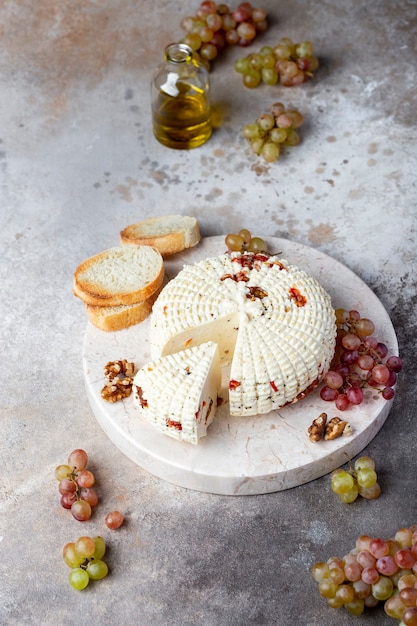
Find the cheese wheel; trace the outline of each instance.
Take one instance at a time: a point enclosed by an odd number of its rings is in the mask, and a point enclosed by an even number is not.
[[[247,416],[268,412],[299,400],[318,384],[328,370],[334,353],[336,332],[335,315],[329,295],[310,274],[284,260],[262,253],[236,252],[207,259],[184,267],[175,278],[166,285],[155,302],[151,316],[150,340],[153,358],[178,352],[211,340],[218,344],[222,366],[230,366],[229,383],[230,415]]]
[[[212,423],[216,411],[218,391],[221,383],[221,370],[217,343],[208,342],[177,353],[160,358],[143,366],[136,374],[133,381],[133,401],[142,416],[163,433],[181,441],[197,444],[200,438],[206,435],[208,426]]]

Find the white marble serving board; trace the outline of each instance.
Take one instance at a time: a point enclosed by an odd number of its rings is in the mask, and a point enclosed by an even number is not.
[[[114,444],[136,464],[160,478],[183,487],[210,493],[229,495],[248,495],[269,493],[294,487],[315,479],[344,464],[359,453],[375,437],[387,418],[392,402],[384,400],[376,391],[366,391],[364,403],[340,414],[332,403],[322,401],[317,390],[298,403],[267,414],[249,418],[229,416],[227,402],[219,406],[214,423],[209,428],[207,436],[197,445],[180,442],[161,433],[139,416],[134,406],[132,397],[114,404],[107,403],[99,395],[105,382],[103,368],[108,361],[126,359],[141,367],[150,360],[150,349],[148,337],[149,318],[142,323],[122,331],[106,333],[88,323],[83,346],[83,367],[89,401],[98,422]],[[391,353],[398,354],[398,344],[392,323],[382,303],[363,281],[345,266],[317,250],[281,238],[265,238],[270,251],[314,275],[331,296],[335,308],[358,309],[363,316],[372,318],[376,327],[375,336],[386,343]],[[349,421],[353,429],[353,436],[313,443],[308,438],[308,426],[323,410],[330,418],[338,415]],[[165,261],[167,279],[173,278],[185,264],[223,253],[225,248],[223,235],[204,239],[198,246]]]

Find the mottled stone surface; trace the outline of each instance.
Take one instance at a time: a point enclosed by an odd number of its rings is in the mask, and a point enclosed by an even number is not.
[[[390,537],[398,527],[417,523],[417,507],[414,495],[416,432],[415,423],[416,277],[416,2],[336,2],[263,2],[270,16],[270,29],[256,42],[275,45],[281,36],[312,40],[322,63],[314,81],[294,90],[263,86],[253,90],[244,89],[232,63],[249,50],[229,49],[215,65],[212,75],[212,99],[219,121],[210,142],[191,152],[175,152],[159,146],[152,136],[149,103],[149,85],[152,69],[160,62],[164,45],[181,37],[180,19],[195,12],[197,3],[165,0],[37,0],[4,0],[0,7],[0,195],[1,348],[6,363],[0,382],[1,421],[0,540],[0,623],[9,626],[94,623],[151,626],[180,625],[227,626],[304,624],[310,626],[358,624],[358,618],[328,609],[308,571],[315,561],[349,552],[358,533]],[[185,490],[155,478],[122,455],[97,424],[86,398],[81,360],[86,318],[81,302],[72,295],[72,274],[78,263],[106,247],[117,245],[120,228],[147,216],[176,212],[198,216],[204,235],[222,234],[244,226],[259,234],[283,237],[320,249],[354,270],[376,293],[392,318],[405,364],[390,417],[366,450],[375,458],[383,492],[377,501],[342,506],[330,492],[328,476],[277,494],[233,498]],[[251,155],[240,133],[241,128],[279,99],[305,114],[301,146],[285,152],[277,163],[269,165]],[[101,501],[90,522],[81,525],[60,507],[53,470],[77,446],[89,451]],[[103,534],[108,539],[110,576],[79,594],[69,587],[61,547],[82,534]],[[118,532],[105,530],[104,514],[115,507],[125,511],[126,523]],[[384,626],[394,623],[380,608],[366,613],[366,623]]]

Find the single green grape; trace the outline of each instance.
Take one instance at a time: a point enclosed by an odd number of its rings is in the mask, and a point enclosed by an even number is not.
[[[242,134],[246,139],[251,140],[260,136],[260,128],[257,123],[252,123],[244,126],[242,130]]]
[[[282,128],[274,127],[271,131],[268,139],[274,143],[280,144],[287,140],[287,130]]]
[[[230,251],[240,251],[243,249],[244,241],[243,237],[240,235],[232,233],[231,233],[226,236],[225,241],[226,245]]]
[[[244,244],[248,244],[250,241],[252,236],[250,231],[247,229],[241,229],[238,234],[243,237],[244,243]]]
[[[377,481],[377,474],[374,469],[368,468],[362,468],[356,472],[356,479],[360,487],[365,488],[369,488],[373,486]]]
[[[349,614],[357,616],[364,614],[365,607],[364,600],[360,598],[356,598],[352,601],[347,603],[344,603],[344,607]]]
[[[267,249],[267,245],[265,241],[261,238],[257,237],[253,237],[250,241],[248,245],[248,250],[252,252],[265,252]]]
[[[355,461],[354,465],[354,469],[356,472],[364,468],[368,468],[375,469],[375,463],[371,457],[367,456],[361,456]]]
[[[86,570],[79,567],[72,569],[69,575],[69,582],[72,587],[77,590],[81,590],[87,587],[90,579],[89,575]]]
[[[354,487],[350,490],[344,493],[337,494],[339,498],[342,502],[346,503],[350,503],[354,502],[358,498],[359,492],[358,488],[355,484]]]
[[[309,41],[304,41],[298,44],[297,43],[295,50],[295,54],[299,57],[308,57],[312,56],[314,51],[313,44]]]
[[[390,577],[380,576],[377,582],[372,585],[372,595],[378,600],[383,601],[388,599],[393,593],[394,589],[394,585]]]
[[[287,137],[285,141],[285,145],[292,147],[297,146],[300,142],[300,137],[296,130],[292,128],[288,128],[287,131]]]
[[[355,482],[353,476],[348,472],[343,470],[333,475],[331,479],[331,488],[333,492],[339,495],[340,494],[348,493],[350,491],[354,488]]]
[[[265,161],[272,163],[276,161],[279,157],[279,146],[273,142],[267,141],[263,146],[261,153]]]
[[[263,83],[267,85],[274,85],[278,83],[279,77],[278,72],[273,68],[264,67],[261,71],[261,75]]]
[[[264,143],[264,139],[260,137],[252,140],[250,143],[251,150],[257,155],[259,156],[261,154]]]
[[[248,88],[256,88],[260,83],[262,78],[260,70],[254,69],[250,69],[248,72],[243,75],[243,84]]]
[[[264,57],[272,56],[274,55],[274,51],[273,47],[269,46],[264,46],[260,49],[259,54],[260,54]]]
[[[338,609],[342,607],[343,607],[344,603],[343,598],[340,598],[336,596],[335,596],[331,598],[327,598],[327,603],[330,608],[333,608]]]
[[[76,568],[80,566],[82,562],[86,559],[77,552],[75,542],[70,542],[65,545],[63,549],[63,559],[66,564],[71,568]]]
[[[262,55],[257,53],[252,53],[254,54],[249,55],[249,64],[252,69],[256,70],[260,70],[263,66],[263,59]]]
[[[58,481],[60,481],[66,478],[70,475],[72,470],[70,466],[66,464],[61,464],[55,468],[55,476]]]
[[[98,580],[102,579],[106,577],[108,573],[108,568],[107,564],[103,561],[98,559],[93,559],[89,561],[86,572],[87,571],[89,578],[94,580]]]
[[[106,544],[104,538],[100,536],[95,536],[94,538],[95,546],[95,550],[93,556],[94,559],[101,560],[103,557],[105,553],[106,549]]]
[[[263,55],[263,68],[267,69],[271,69],[275,68],[276,61],[275,56],[273,54]]]
[[[266,132],[270,131],[274,128],[275,122],[274,116],[272,114],[268,113],[264,113],[257,117],[256,123],[261,130]]]
[[[324,578],[318,582],[318,590],[321,596],[328,598],[334,598],[335,595],[339,587],[339,585],[327,578]]]
[[[327,563],[323,562],[317,562],[313,565],[312,570],[312,575],[316,582],[320,582],[320,580],[324,579],[329,577],[329,568]]]
[[[235,71],[239,72],[237,73],[245,74],[249,71],[250,67],[249,59],[246,56],[245,58],[241,58],[236,60],[234,65]]]

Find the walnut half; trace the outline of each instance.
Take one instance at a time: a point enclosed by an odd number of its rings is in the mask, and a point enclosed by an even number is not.
[[[104,370],[104,374],[109,380],[113,380],[116,377],[120,377],[120,378],[124,376],[129,377],[133,377],[135,369],[134,363],[129,362],[125,360],[120,360],[109,362],[105,365]]]
[[[338,417],[333,417],[327,425],[325,431],[324,440],[333,440],[343,435],[346,436],[352,434],[352,429],[349,423],[345,421]],[[346,429],[346,434],[344,433]]]
[[[101,389],[101,397],[108,402],[114,403],[130,396],[132,392],[133,378],[135,371],[134,363],[131,363],[126,360],[117,360],[119,361],[108,362],[104,368],[104,373],[107,379],[105,386]]]
[[[327,421],[327,413],[321,413],[318,418],[314,420],[308,429],[309,439],[313,442],[317,442],[323,439],[325,434],[325,430]]]

